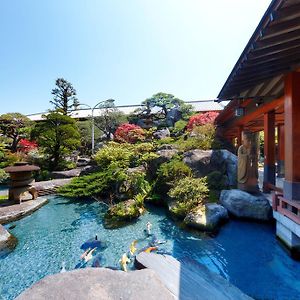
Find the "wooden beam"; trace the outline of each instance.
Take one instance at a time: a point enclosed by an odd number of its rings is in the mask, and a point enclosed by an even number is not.
[[[281,35],[271,36],[264,36],[259,39],[255,44],[258,46],[256,47],[261,47],[272,46],[284,43],[285,42],[294,40],[299,38],[300,36],[300,29],[298,29],[290,32],[279,34]]]
[[[272,53],[292,48],[300,45],[300,36],[299,38],[294,40],[283,42],[284,43],[268,46],[262,47],[254,49],[251,52],[251,56],[253,53],[254,57],[256,57],[267,54],[268,53]]]
[[[293,5],[285,7],[280,8],[279,10],[275,12],[275,23],[279,18],[279,20],[283,18],[290,17],[291,17],[296,13],[300,14],[299,13],[300,9],[300,4],[293,4]]]
[[[277,126],[278,130],[277,129],[278,147],[278,155],[277,159],[278,169],[278,176],[280,177],[284,177],[284,155],[285,157],[284,150],[284,125],[279,124],[281,125]]]
[[[269,184],[275,185],[275,177],[276,179],[275,172],[276,172],[275,167],[275,110],[270,110],[272,111],[265,112],[264,115],[264,175],[263,188],[265,192],[268,192],[268,189],[267,184],[271,183]]]
[[[300,73],[296,72],[292,72],[287,75],[285,82],[284,111],[285,115],[285,170],[284,193],[284,198],[291,200],[300,200],[300,129]]]
[[[272,110],[276,110],[276,109],[284,104],[284,98],[282,97],[262,105],[252,112],[240,118],[234,120],[231,125],[230,127],[237,126],[241,126],[246,124],[250,121],[255,119],[267,112],[271,111]]]
[[[300,18],[299,16],[289,20],[285,21],[272,25],[272,23],[264,30],[263,31],[263,35],[269,36],[267,35],[275,34],[277,35],[283,33],[281,32],[291,31],[292,29],[297,30],[295,29],[299,29],[300,23]]]
[[[258,62],[264,61],[265,63],[271,61],[273,61],[279,59],[285,58],[288,56],[294,56],[300,53],[300,45],[296,46],[298,47],[289,48],[275,53],[269,53],[263,56],[255,56],[250,53],[248,56],[248,60],[249,64],[252,64]]]

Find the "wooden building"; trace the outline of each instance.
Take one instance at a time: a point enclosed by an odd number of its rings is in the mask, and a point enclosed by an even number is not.
[[[242,130],[246,130],[254,132],[264,131],[264,191],[276,190],[273,203],[274,215],[277,221],[277,235],[290,249],[300,249],[300,101],[300,0],[273,0],[264,15],[234,67],[218,96],[219,101],[226,100],[231,100],[216,120],[219,129],[224,136],[231,141],[235,140],[240,146]],[[276,187],[276,175],[284,175],[283,188]]]

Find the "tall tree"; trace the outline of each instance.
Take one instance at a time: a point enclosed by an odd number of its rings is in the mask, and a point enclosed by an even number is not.
[[[12,152],[16,152],[17,150],[18,145],[21,139],[26,138],[30,135],[30,132],[32,123],[29,118],[19,113],[8,113],[0,116],[0,133],[7,139],[6,141],[9,145],[9,147]]]
[[[118,126],[122,123],[126,123],[127,119],[124,113],[117,109],[113,103],[111,103],[113,102],[109,100],[105,102],[100,106],[101,110],[101,115],[95,118],[95,126],[99,129],[105,134],[106,138],[106,140],[109,140],[112,134],[114,134],[114,133]]]
[[[50,160],[49,161],[50,169],[54,170],[58,168],[59,164],[64,158],[65,156],[69,154],[80,146],[80,136],[79,131],[74,120],[70,117],[62,114],[58,112],[52,112],[44,117],[44,121],[38,122],[33,130],[32,135],[36,140],[40,147],[44,148],[45,152],[49,155]]]
[[[71,110],[77,109],[79,105],[78,99],[76,97],[76,91],[72,84],[63,78],[58,78],[55,83],[56,87],[56,88],[52,89],[53,100],[50,101],[55,107],[56,110],[61,111],[64,115],[68,115],[69,114]]]
[[[81,138],[81,154],[87,155],[91,154],[92,142],[92,122],[89,118],[88,120],[82,121],[78,121],[76,122],[80,132]],[[94,140],[96,145],[100,140],[102,134],[103,136],[103,132],[99,130],[100,129],[96,126],[95,125],[94,136]]]
[[[147,99],[142,102],[142,108],[137,109],[134,113],[135,114],[130,116],[130,121],[134,122],[138,119],[146,120],[146,124],[147,123],[151,124],[151,122],[156,121],[162,123],[166,123],[167,126],[174,126],[174,123],[181,118],[185,119],[191,114],[192,110],[192,106],[187,104],[182,100],[175,97],[174,95],[160,92]]]

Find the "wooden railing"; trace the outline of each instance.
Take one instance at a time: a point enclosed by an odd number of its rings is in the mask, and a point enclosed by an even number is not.
[[[296,223],[300,225],[300,201],[288,200],[284,198],[283,197],[282,193],[274,192],[273,191],[272,198],[272,207],[274,211],[278,211],[281,214],[287,217]]]

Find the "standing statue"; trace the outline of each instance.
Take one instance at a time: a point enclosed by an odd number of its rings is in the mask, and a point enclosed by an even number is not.
[[[243,132],[242,137],[242,145],[238,148],[238,188],[244,191],[252,193],[259,192],[258,183],[258,149],[257,136],[255,133],[247,132]]]

